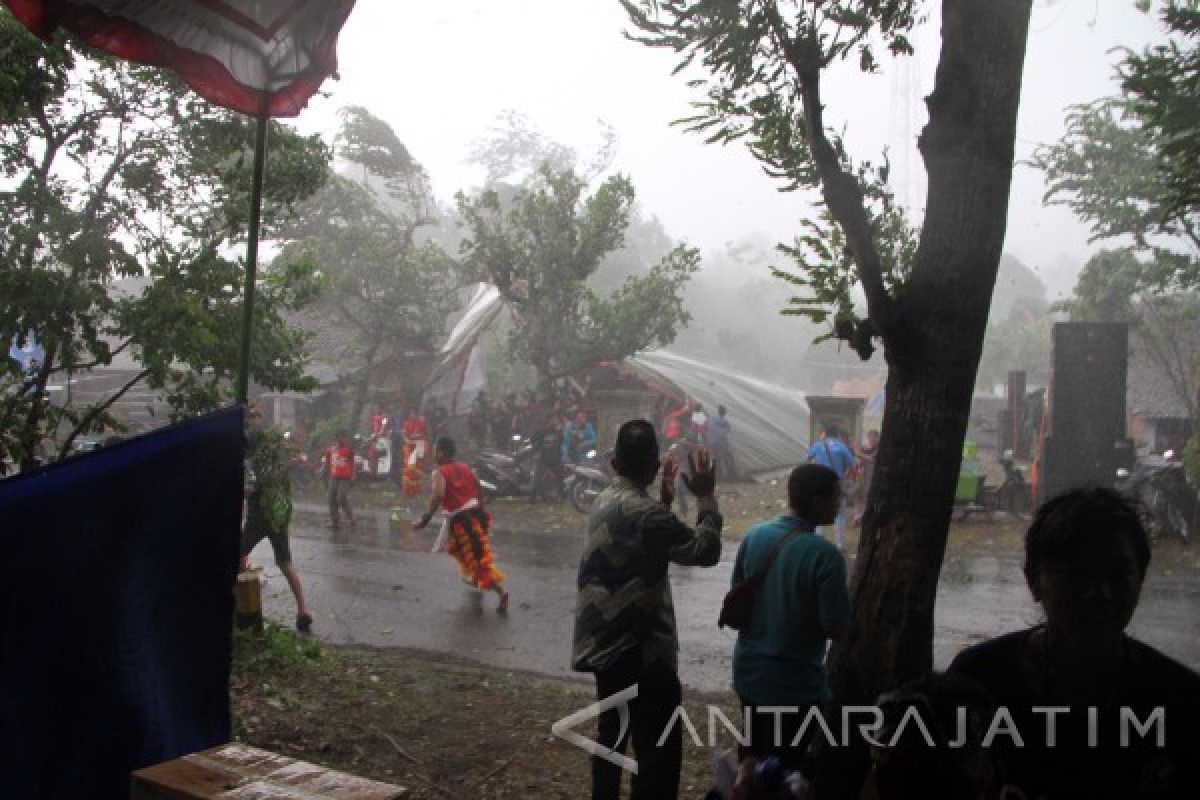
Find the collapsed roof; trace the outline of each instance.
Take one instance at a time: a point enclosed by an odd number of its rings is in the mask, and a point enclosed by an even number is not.
[[[715,415],[720,404],[726,406],[732,429],[731,444],[739,470],[758,473],[788,468],[802,462],[808,447],[809,413],[804,393],[664,350],[640,353],[625,360],[622,366],[638,378],[648,389],[702,403],[708,415]],[[439,394],[447,386],[465,389],[473,382],[465,380],[469,365],[475,365],[470,371],[479,373],[478,339],[497,319],[504,308],[504,302],[495,287],[480,284],[441,350],[440,358],[430,382]],[[465,408],[470,398],[450,404],[459,409]]]

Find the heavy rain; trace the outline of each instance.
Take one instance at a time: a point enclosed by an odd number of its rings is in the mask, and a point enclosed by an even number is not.
[[[462,2],[5,0],[0,6],[0,376],[0,674],[0,798],[794,798],[1199,797],[1200,772],[1200,117],[1200,9],[1194,0],[631,0]]]

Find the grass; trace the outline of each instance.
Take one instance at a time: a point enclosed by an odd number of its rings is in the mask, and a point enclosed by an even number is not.
[[[591,684],[479,666],[432,653],[323,646],[280,627],[269,625],[262,635],[239,633],[236,639],[232,691],[237,740],[317,764],[406,787],[412,798],[576,798],[587,795],[589,756],[551,734],[553,722],[595,701]],[[681,798],[702,798],[710,783],[710,754],[707,747],[697,747],[686,738]],[[737,719],[731,696],[700,696],[693,693],[687,701],[689,715],[704,736],[707,712],[702,703],[717,702],[731,719]],[[580,731],[590,736],[586,723]]]

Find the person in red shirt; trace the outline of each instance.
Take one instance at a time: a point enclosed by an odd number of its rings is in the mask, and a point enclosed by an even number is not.
[[[686,428],[690,423],[692,409],[690,401],[685,401],[682,406],[668,413],[664,419],[664,437],[669,444],[686,436]]]
[[[506,614],[510,597],[503,585],[504,575],[495,565],[489,539],[491,517],[485,509],[479,483],[473,471],[466,463],[456,460],[456,446],[453,440],[443,436],[436,442],[435,453],[437,467],[433,474],[431,499],[428,510],[413,528],[419,530],[427,526],[440,507],[448,517],[448,535],[447,552],[455,559],[464,582],[480,590],[496,592],[499,596],[497,613]]]
[[[371,431],[373,437],[384,435],[387,431],[389,421],[380,404],[376,403],[372,406]]]
[[[349,520],[350,528],[356,527],[356,523],[349,499],[349,494],[355,475],[355,465],[353,448],[348,444],[348,436],[343,430],[336,435],[335,443],[327,449],[324,458],[329,478],[329,503],[330,519],[329,528],[336,530],[340,527],[340,511],[344,510]]]
[[[403,425],[403,434],[405,445],[403,459],[403,477],[402,488],[405,495],[411,497],[419,496],[421,490],[424,470],[427,457],[428,421],[414,409],[410,409]]]

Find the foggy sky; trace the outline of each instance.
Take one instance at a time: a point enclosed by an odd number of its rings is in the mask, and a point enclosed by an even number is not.
[[[782,194],[742,146],[713,147],[669,124],[689,112],[688,102],[699,95],[671,74],[674,56],[623,39],[628,21],[616,0],[464,0],[450,4],[359,0],[345,27],[338,47],[340,82],[326,82],[329,98],[317,98],[297,121],[302,130],[334,134],[338,107],[359,103],[390,123],[431,175],[436,193],[448,203],[455,191],[479,185],[482,173],[463,162],[472,141],[486,134],[506,108],[521,112],[547,136],[576,148],[586,160],[599,142],[598,119],[614,125],[621,139],[613,169],[632,175],[643,208],[660,218],[671,235],[710,250],[758,232],[776,241],[790,241],[810,207],[802,195]],[[1132,0],[1035,0],[1018,130],[1017,159],[1028,157],[1037,143],[1055,141],[1062,133],[1065,107],[1117,92],[1112,66],[1121,56],[1113,47],[1140,47],[1162,38],[1157,17],[1135,11]],[[926,182],[914,142],[926,119],[922,98],[931,91],[940,43],[936,2],[929,3],[934,18],[915,34],[916,58],[884,59],[883,73],[868,77],[849,67],[829,74],[824,90],[830,125],[845,129],[855,159],[876,158],[885,145],[891,149],[897,195],[920,215]],[[1053,295],[1070,290],[1075,280],[1065,265],[1080,266],[1099,245],[1089,245],[1087,231],[1064,207],[1042,207],[1042,174],[1020,165],[1015,172],[1006,248],[1040,274]]]

